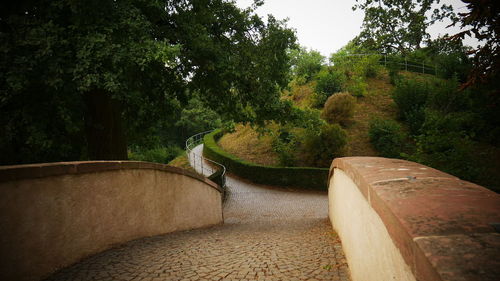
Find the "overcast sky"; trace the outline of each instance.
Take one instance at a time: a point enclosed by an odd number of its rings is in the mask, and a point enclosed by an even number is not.
[[[319,51],[326,57],[345,45],[352,39],[359,34],[364,14],[363,11],[352,11],[352,7],[356,2],[354,0],[264,0],[264,5],[258,8],[256,12],[262,17],[267,18],[267,14],[272,14],[278,19],[289,19],[288,26],[295,29],[300,44],[305,47]],[[452,34],[456,33],[458,29],[448,29],[444,28],[450,23],[441,23],[428,30],[432,37],[436,38],[439,34],[443,35],[447,33]],[[464,3],[459,0],[442,0],[441,3],[452,4],[456,11],[463,12],[466,10]],[[236,0],[237,5],[241,8],[248,8],[253,2],[253,0]],[[476,40],[466,40],[465,44],[474,46],[477,45]]]

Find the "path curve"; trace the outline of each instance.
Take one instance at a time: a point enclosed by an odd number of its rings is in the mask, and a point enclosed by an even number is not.
[[[224,225],[188,231],[184,231],[135,240],[93,256],[54,274],[47,280],[232,280],[349,280],[349,270],[338,237],[333,231],[328,218],[328,200],[326,192],[303,191],[255,184],[227,173],[228,197],[224,204]],[[202,145],[198,145],[192,152],[201,155]]]

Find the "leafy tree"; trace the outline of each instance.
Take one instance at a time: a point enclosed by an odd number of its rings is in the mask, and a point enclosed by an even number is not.
[[[421,48],[423,43],[430,37],[426,29],[436,22],[446,18],[454,19],[455,15],[450,5],[442,4],[439,8],[432,10],[434,4],[439,4],[440,0],[419,0],[415,1],[407,0],[356,0],[357,4],[353,6],[353,10],[362,9],[365,13],[361,33],[355,40],[373,49],[386,53],[394,53],[392,52],[404,53]]]
[[[295,36],[292,30],[285,27],[285,23],[270,16],[267,25],[252,12],[255,7],[241,11],[232,1],[218,0],[199,0],[195,1],[170,1],[167,12],[170,22],[164,27],[166,36],[172,43],[182,45],[179,57],[180,63],[180,74],[191,81],[188,86],[192,93],[199,90],[201,99],[227,119],[231,118],[237,121],[249,121],[261,123],[269,119],[279,119],[288,107],[280,102],[280,89],[288,84],[288,72],[290,65],[287,50],[295,45]]]
[[[338,92],[341,92],[346,79],[345,74],[337,69],[331,68],[324,69],[318,73],[317,77],[317,81],[315,89],[317,95],[316,106],[323,106],[327,98],[332,95]]]
[[[429,40],[427,47],[422,49],[424,53],[422,61],[430,65],[434,64],[436,67],[436,74],[441,77],[446,79],[450,79],[456,76],[461,82],[465,82],[468,75],[471,69],[472,63],[470,56],[467,54],[470,52],[470,48],[463,45],[462,41],[458,40],[450,40],[446,37],[441,37],[434,40]]]
[[[64,0],[46,1],[19,0],[14,4],[6,2],[0,8],[0,128],[4,133],[0,138],[0,163],[14,163],[85,159],[127,159],[127,138],[140,143],[141,138],[170,126],[183,105],[188,99],[186,93],[199,91],[201,99],[226,117],[261,122],[267,119],[279,118],[288,107],[279,100],[279,88],[287,84],[288,56],[286,50],[294,44],[294,33],[281,22],[271,17],[266,24],[254,14],[253,9],[239,10],[232,1],[220,0],[166,1],[133,0],[77,1]]]
[[[184,108],[182,110],[180,118],[176,123],[182,133],[184,139],[194,134],[212,129],[221,127],[222,123],[219,116],[212,110],[203,104],[199,98],[195,96],[191,99],[189,101],[188,105]]]
[[[292,67],[292,74],[297,77],[303,77],[307,82],[311,80],[322,68],[325,59],[318,51],[312,50],[308,50],[302,47],[290,50],[291,63]]]
[[[464,30],[451,37],[455,40],[461,40],[468,36],[473,36],[484,44],[471,51],[474,56],[474,67],[467,81],[464,85],[466,87],[481,82],[490,82],[494,80],[498,81],[498,77],[500,69],[500,36],[499,32],[500,18],[500,4],[495,0],[462,0],[466,5],[469,11],[465,13],[459,13],[459,17],[454,19],[453,25],[459,25]],[[498,87],[496,87],[496,93],[498,93]]]
[[[146,90],[156,76],[167,75],[172,70],[164,65],[171,62],[179,48],[163,40],[156,40],[155,11],[161,9],[159,2],[137,1],[21,1],[20,5],[1,7],[0,34],[1,39],[0,67],[2,75],[0,80],[1,96],[0,107],[2,111],[1,127],[10,134],[2,139],[2,163],[80,159],[88,157],[92,159],[126,159],[126,141],[121,115],[140,99],[157,99],[155,95],[164,95],[163,82],[156,89]],[[159,102],[167,103],[166,97]]]

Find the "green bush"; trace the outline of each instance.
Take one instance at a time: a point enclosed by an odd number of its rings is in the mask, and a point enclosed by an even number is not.
[[[222,134],[220,130],[216,130],[204,137],[204,148],[203,153],[205,157],[225,165],[228,171],[242,177],[250,180],[256,183],[281,186],[289,186],[321,190],[327,190],[327,182],[329,169],[314,168],[308,167],[274,167],[259,165],[242,160],[222,150],[217,144],[216,140],[220,138]]]
[[[222,126],[221,120],[218,114],[205,105],[198,96],[194,95],[194,97],[190,99],[187,106],[182,109],[181,113],[180,118],[175,125],[178,126],[186,137],[193,135],[197,133],[220,127]]]
[[[381,56],[379,55],[369,55],[371,56],[366,56],[364,57],[355,64],[355,72],[356,72],[365,77],[376,77],[382,68],[380,64]]]
[[[347,143],[347,133],[337,124],[329,125],[331,124],[326,124],[321,126],[320,130],[312,129],[306,130],[303,142],[303,146],[302,150],[304,151],[303,155],[305,163],[309,166],[320,167],[329,167],[334,158],[344,156],[345,150],[345,146]]]
[[[404,149],[405,139],[406,141],[407,137],[402,131],[402,128],[396,121],[392,120],[375,119],[370,122],[369,135],[370,141],[377,151],[384,157],[395,158],[399,158]]]
[[[345,83],[346,79],[345,75],[340,71],[330,68],[328,69],[324,69],[318,73],[316,80],[315,93],[316,91],[315,106],[319,107],[323,105],[328,97],[329,96],[337,92],[341,92]]]
[[[297,137],[293,131],[286,127],[280,127],[273,140],[272,145],[274,151],[278,154],[279,160],[280,165],[285,166],[294,166],[296,162],[296,155]]]
[[[169,162],[176,157],[184,152],[180,147],[174,146],[168,146],[166,147],[158,147],[150,149],[144,149],[139,147],[135,147],[128,151],[128,158],[131,160],[140,161],[153,162],[165,164]]]
[[[399,69],[395,67],[388,66],[388,72],[389,76],[390,84],[395,85],[401,78],[401,74],[399,73]]]
[[[370,77],[376,77],[382,67],[380,64],[381,56],[379,55],[355,55],[357,54],[364,53],[366,50],[361,49],[357,46],[351,42],[345,46],[335,53],[331,55],[330,60],[334,65],[340,69],[346,70],[350,72],[351,76]]]
[[[427,101],[429,93],[433,90],[428,82],[415,79],[401,79],[396,82],[396,86],[393,94],[393,98],[399,109],[401,118],[406,121],[410,129],[410,132],[414,135],[418,134],[424,120],[424,111]]]
[[[450,54],[442,54],[435,57],[436,65],[436,72],[439,77],[446,79],[452,79],[453,77],[457,77],[459,81],[464,82],[466,81],[468,73],[470,73],[472,63],[465,53],[461,54],[455,53]]]
[[[291,65],[291,69],[293,76],[298,77],[306,83],[312,79],[321,69],[325,58],[317,51],[313,50],[308,50],[304,48],[300,48],[296,49],[290,49],[289,52],[290,61]]]
[[[321,118],[332,124],[336,123],[342,125],[346,125],[351,119],[353,117],[356,104],[356,99],[351,94],[347,93],[338,93],[329,97],[326,102],[323,110],[321,114]]]
[[[467,47],[464,47],[460,40],[447,40],[448,38],[440,37],[429,41],[426,49],[425,47],[427,60],[433,60],[429,63],[436,65],[436,75],[445,79],[450,79],[456,76],[460,82],[465,82],[466,79],[472,65],[471,58],[467,55],[468,51]]]
[[[277,130],[273,131],[273,140],[272,145],[273,149],[278,155],[280,161],[280,165],[285,166],[307,166],[307,164],[302,163],[303,154],[309,153],[298,149],[303,147],[304,136],[306,131],[315,130],[319,130],[326,122],[320,118],[321,111],[316,109],[305,109],[295,108],[293,112],[293,122],[280,125]]]
[[[410,158],[410,160],[422,163],[457,176],[467,180],[476,180],[481,171],[479,169],[480,165],[474,162],[473,148],[474,144],[471,137],[469,128],[475,124],[471,115],[466,113],[453,113],[447,114],[433,110],[426,110],[425,122],[422,128],[422,134],[416,137],[416,152]]]
[[[454,78],[450,80],[437,80],[437,81],[428,97],[428,107],[447,113],[457,111],[461,111],[466,110],[473,107],[471,104],[473,99],[478,97],[474,95],[468,90],[458,91],[459,85],[457,78]]]
[[[415,108],[405,113],[405,120],[408,127],[412,135],[417,135],[421,132],[421,128],[425,120],[425,108],[423,107],[418,107],[420,108]]]
[[[350,92],[353,96],[358,97],[362,97],[366,95],[368,86],[363,76],[353,76],[347,87],[348,92]]]

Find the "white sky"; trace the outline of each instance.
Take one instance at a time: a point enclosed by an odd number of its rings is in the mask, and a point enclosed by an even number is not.
[[[329,55],[345,45],[359,33],[364,15],[363,10],[352,11],[352,6],[356,3],[355,0],[265,0],[264,5],[258,8],[256,12],[263,18],[267,18],[267,14],[272,14],[278,19],[289,19],[288,26],[295,29],[300,44],[305,47],[319,51],[323,55],[329,58]],[[440,23],[428,29],[433,39],[440,35],[448,34],[455,34],[459,29],[444,28],[450,23]],[[455,8],[456,12],[465,12],[465,4],[459,0],[442,0],[441,3],[451,4]],[[241,8],[248,8],[253,2],[253,0],[236,0],[236,4]],[[477,46],[477,41],[470,39],[465,41],[466,45]]]

